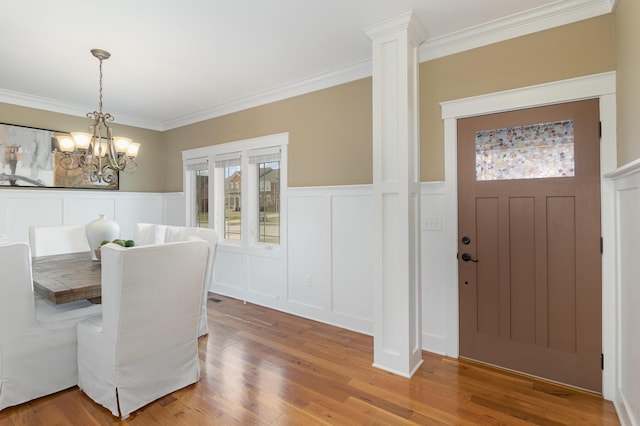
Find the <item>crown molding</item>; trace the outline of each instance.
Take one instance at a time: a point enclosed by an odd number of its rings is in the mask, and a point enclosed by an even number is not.
[[[163,122],[163,129],[167,130],[225,115],[289,98],[342,84],[371,76],[372,64],[370,58],[350,66],[318,75],[254,94],[244,98],[191,114]]]
[[[560,0],[551,4],[507,17],[445,36],[428,39],[422,44],[420,51],[420,61],[424,62],[490,44],[599,16],[612,12],[617,0]],[[301,80],[289,85],[285,85],[216,107],[164,122],[163,128],[167,130],[206,120],[299,95],[372,76],[372,60],[366,60],[346,68],[315,76],[310,79]]]
[[[372,40],[391,36],[401,30],[407,30],[408,32],[418,43],[422,43],[428,36],[428,32],[412,10],[410,10],[380,22],[362,28],[362,31]]]
[[[610,13],[616,5],[616,0],[559,0],[551,4],[460,31],[444,36],[428,39],[421,45],[419,61],[423,62],[491,44]],[[233,101],[162,122],[154,122],[115,114],[118,123],[158,131],[168,130],[293,97],[372,76],[372,64],[369,58],[346,67],[283,85]],[[0,102],[78,116],[84,116],[91,108],[81,107],[52,100],[0,89]]]
[[[52,99],[25,94],[8,90],[0,89],[0,102],[31,108],[81,117],[86,117],[87,113],[95,110],[95,107],[90,107],[80,106],[62,102]],[[161,123],[144,120],[117,114],[111,114],[117,117],[117,124],[125,125],[159,131],[163,130]]]
[[[561,0],[550,4],[473,27],[443,36],[426,40],[421,47],[420,56],[421,62],[427,61],[522,36],[576,22],[612,12],[616,0]]]

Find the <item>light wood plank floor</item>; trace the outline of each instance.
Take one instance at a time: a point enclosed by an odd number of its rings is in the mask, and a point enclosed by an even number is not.
[[[122,423],[134,425],[363,425],[367,424],[386,425],[418,424],[423,425],[522,425],[529,424],[552,425],[619,425],[613,405],[596,396],[462,361],[424,352],[424,363],[411,380],[372,368],[372,341],[371,337],[220,296],[213,296],[221,302],[209,301],[209,319],[211,334],[199,341],[202,374],[200,382],[162,398],[139,410],[122,422],[84,395],[77,387],[0,412],[0,425],[105,425]]]

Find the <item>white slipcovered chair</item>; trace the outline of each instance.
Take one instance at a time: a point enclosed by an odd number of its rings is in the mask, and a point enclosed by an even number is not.
[[[205,285],[203,291],[203,302],[201,307],[201,311],[199,325],[199,336],[203,336],[209,334],[207,316],[207,300],[208,294],[213,278],[213,270],[218,237],[217,233],[213,228],[191,227],[172,226],[144,223],[137,223],[134,229],[134,239],[136,245],[155,244],[166,242],[186,241],[194,237],[203,239],[209,243],[210,248],[207,263],[207,267],[205,275]]]
[[[107,408],[115,415],[124,419],[133,411],[165,395],[199,380],[200,368],[198,353],[198,323],[206,263],[209,248],[207,242],[200,240],[124,248],[114,244],[102,246],[102,316],[90,318],[78,325],[78,385],[91,399]]]
[[[77,323],[86,318],[100,313],[101,307],[84,301],[55,305],[33,293],[30,246],[23,242],[0,244],[0,410],[15,405],[77,385],[77,348],[76,331]]]
[[[86,235],[86,225],[39,226],[33,225],[29,227],[29,241],[33,257],[41,256],[90,251],[89,244]]]
[[[165,241],[166,226],[164,225],[144,223],[137,223],[134,228],[133,240],[135,241],[136,245],[146,245],[164,243]]]
[[[210,228],[190,227],[166,226],[165,243],[189,240],[193,238],[199,238],[208,242],[210,248],[207,260],[207,265],[205,273],[205,285],[203,289],[203,302],[200,309],[199,336],[203,336],[208,334],[207,305],[208,292],[210,288],[213,278],[213,270],[218,237],[216,231]]]

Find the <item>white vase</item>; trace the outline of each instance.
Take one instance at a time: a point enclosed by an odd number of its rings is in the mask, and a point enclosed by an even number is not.
[[[101,242],[107,240],[112,241],[120,236],[120,227],[116,221],[108,220],[104,214],[100,214],[99,218],[91,222],[86,225],[86,234],[92,255],[92,260],[99,260],[96,256],[95,249],[100,246]]]

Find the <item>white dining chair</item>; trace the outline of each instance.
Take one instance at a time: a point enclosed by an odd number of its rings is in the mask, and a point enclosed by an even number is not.
[[[199,336],[203,336],[209,333],[207,317],[207,301],[208,293],[213,281],[213,273],[218,236],[217,232],[213,228],[175,226],[145,223],[136,223],[134,230],[134,240],[137,246],[141,245],[156,244],[166,242],[186,241],[192,238],[201,238],[209,243],[210,249],[207,261],[207,267],[205,277],[205,286],[203,290],[203,302],[200,310],[201,314],[199,325]]]
[[[201,240],[123,248],[113,243],[102,246],[102,316],[90,318],[78,325],[78,349],[79,387],[89,397],[123,419],[139,408],[163,396],[199,380],[200,368],[198,353],[198,322],[209,243]]]
[[[134,228],[133,240],[137,246],[144,245],[156,244],[165,242],[166,225],[146,223],[137,223]]]
[[[77,385],[77,349],[76,330],[78,322],[86,318],[100,313],[101,309],[100,305],[93,305],[86,301],[80,301],[57,306],[33,293],[30,246],[23,242],[0,244],[0,410]]]
[[[86,236],[86,225],[39,226],[33,225],[29,227],[29,241],[33,257],[89,251],[91,250]]]
[[[193,238],[201,238],[209,243],[209,253],[207,259],[207,265],[205,275],[205,285],[203,289],[203,302],[200,309],[199,336],[203,336],[209,334],[207,315],[207,303],[208,293],[212,283],[216,249],[218,238],[217,232],[213,228],[191,227],[166,226],[165,242],[187,241]]]

